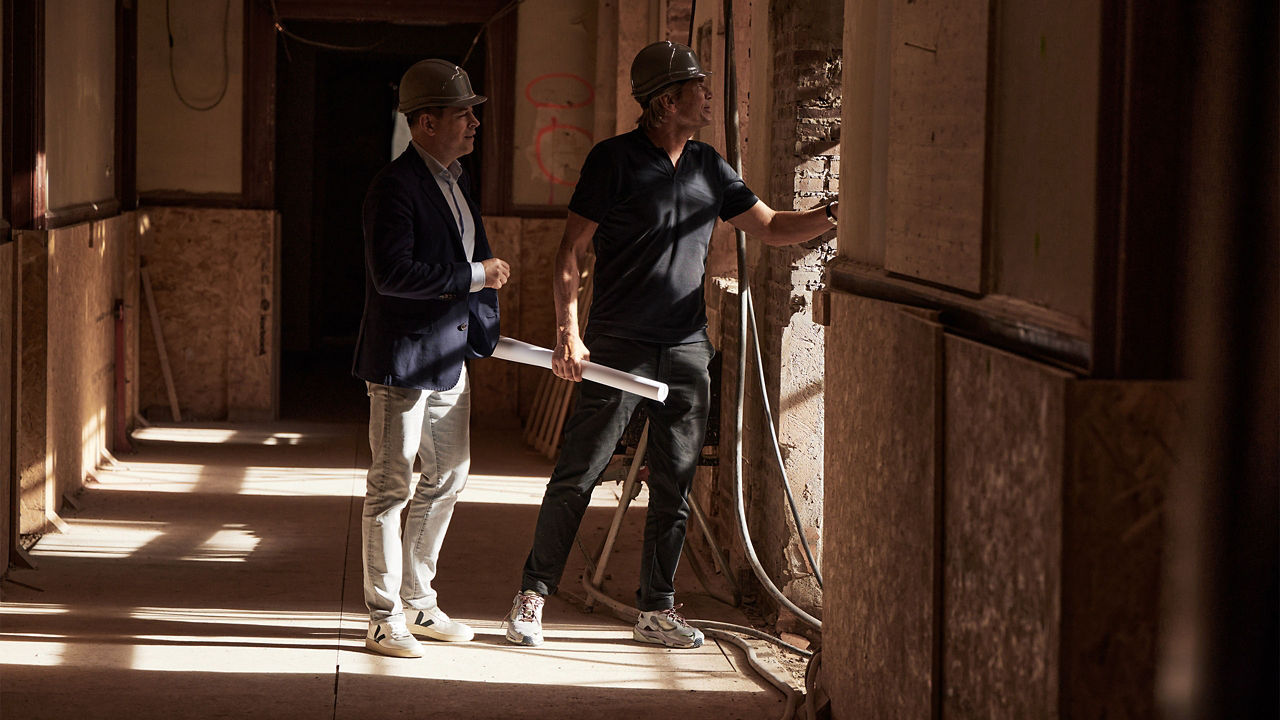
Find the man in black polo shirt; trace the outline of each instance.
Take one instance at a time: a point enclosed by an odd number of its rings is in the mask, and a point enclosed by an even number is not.
[[[685,535],[689,492],[704,438],[710,395],[708,364],[714,352],[707,335],[703,289],[705,261],[717,216],[770,245],[796,244],[820,235],[835,223],[834,204],[803,212],[776,212],[759,200],[713,148],[690,138],[711,122],[711,91],[696,55],[685,45],[659,41],[641,50],[631,68],[632,93],[643,110],[637,129],[596,144],[587,157],[570,203],[565,232],[557,254],[554,284],[558,334],[552,369],[560,377],[581,382],[583,361],[589,360],[668,383],[670,392],[664,405],[590,381],[580,384],[575,411],[565,426],[563,447],[545,493],[521,585],[506,623],[509,642],[533,646],[542,644],[541,612],[545,596],[555,591],[594,486],[637,404],[649,402],[649,498],[636,603],[640,613],[632,635],[638,641],[683,648],[701,646],[704,633],[686,623],[674,601],[674,578]],[[595,249],[593,301],[586,337],[579,337],[578,306],[579,270],[589,245]]]

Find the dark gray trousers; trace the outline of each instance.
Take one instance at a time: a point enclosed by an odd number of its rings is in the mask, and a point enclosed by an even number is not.
[[[548,595],[555,592],[595,484],[608,463],[635,408],[645,402],[650,424],[647,454],[649,497],[636,602],[641,611],[663,610],[674,605],[674,579],[685,536],[689,508],[687,499],[703,444],[710,401],[709,364],[715,350],[707,340],[671,346],[588,334],[586,339],[591,361],[667,383],[670,389],[665,405],[591,381],[582,381],[576,391],[575,409],[566,425],[559,458],[545,492],[537,522],[533,545],[524,568],[522,588]]]

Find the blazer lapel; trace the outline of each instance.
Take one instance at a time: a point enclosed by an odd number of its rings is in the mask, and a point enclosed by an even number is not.
[[[418,155],[418,151],[411,144],[405,151],[406,155],[411,155],[411,164],[420,179],[424,194],[440,214],[452,238],[459,255],[462,255],[462,240],[455,215],[448,200],[443,195],[436,180],[430,172],[425,161]]]

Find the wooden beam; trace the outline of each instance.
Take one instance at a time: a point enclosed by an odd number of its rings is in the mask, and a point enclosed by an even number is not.
[[[145,298],[147,304],[162,373],[170,406],[173,422],[182,422],[179,404],[170,365],[167,358],[167,353],[163,338],[163,333],[158,312],[153,293],[148,268],[144,265],[139,269]]]
[[[9,109],[21,107],[28,108],[28,112],[5,112],[9,125],[11,149],[7,171],[11,178],[8,219],[15,229],[42,229],[47,205],[47,179],[44,156],[44,2],[16,2],[12,0],[6,4],[6,88],[5,107]]]
[[[516,97],[515,82],[515,58],[517,30],[517,12],[511,12],[488,27],[484,39],[486,57],[485,74],[487,87],[482,93],[496,100],[487,104],[488,111],[496,116],[481,126],[483,132],[481,206],[485,215],[509,215],[512,210],[512,163],[510,150],[514,144],[514,103],[512,99]]]
[[[507,0],[470,0],[464,3],[453,0],[275,0],[275,7],[281,19],[342,21],[376,21],[406,24],[437,24],[483,22],[507,4]]]
[[[95,202],[84,203],[63,208],[48,210],[45,214],[44,223],[45,229],[53,229],[116,216],[120,213],[122,206],[121,201],[114,197]]]
[[[265,209],[274,208],[275,121],[276,69],[276,32],[270,6],[258,0],[244,0],[244,67],[242,139],[242,185],[243,207]]]

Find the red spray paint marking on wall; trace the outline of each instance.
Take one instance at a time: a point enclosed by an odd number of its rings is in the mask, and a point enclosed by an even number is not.
[[[570,73],[548,73],[535,78],[526,85],[525,98],[536,107],[566,110],[582,108],[594,101],[594,89],[591,84],[580,76]],[[537,166],[549,183],[549,195],[548,204],[555,204],[555,185],[574,187],[576,183],[560,176],[548,166],[544,155],[543,142],[546,137],[558,131],[577,133],[585,137],[589,145],[593,139],[590,131],[578,126],[559,123],[558,119],[554,115],[549,124],[539,129],[536,135],[534,145],[534,153]],[[582,99],[558,101],[539,99],[537,95],[546,93],[553,88],[555,84],[548,84],[553,80],[568,80],[572,84],[580,85],[586,94]]]

